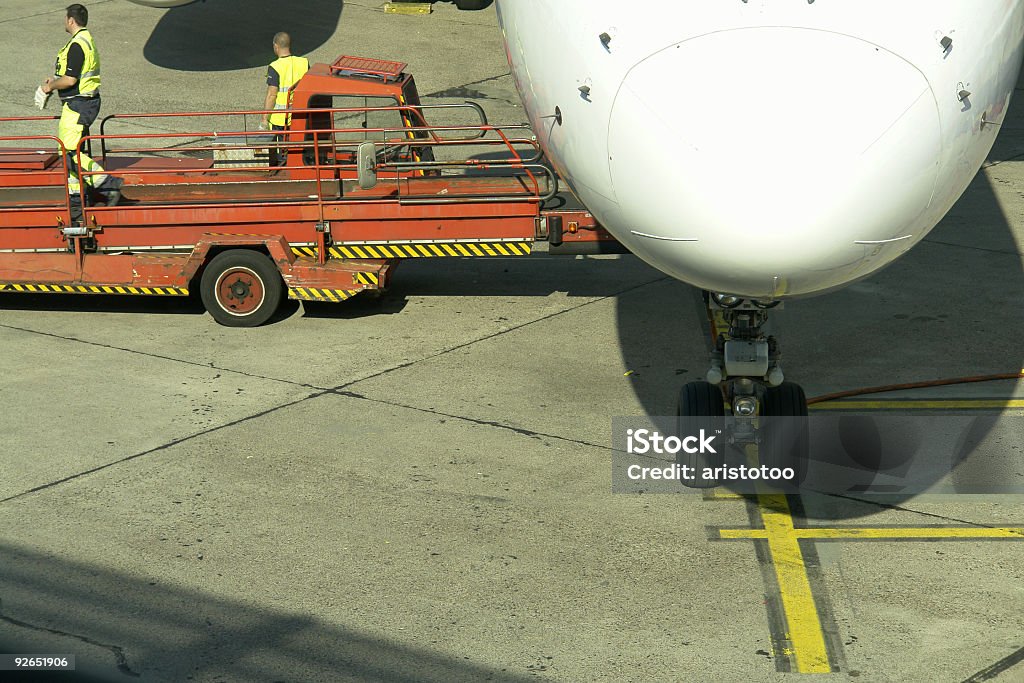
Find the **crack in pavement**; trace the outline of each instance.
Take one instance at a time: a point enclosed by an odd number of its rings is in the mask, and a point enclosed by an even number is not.
[[[592,299],[577,305],[557,311],[509,328],[471,340],[429,355],[391,367],[366,377],[342,384],[332,388],[322,388],[307,384],[248,374],[243,372],[113,346],[54,334],[4,325],[0,327],[40,335],[197,366],[285,383],[314,390],[310,395],[269,408],[245,417],[173,440],[159,446],[40,485],[0,500],[1,505],[113,467],[196,439],[326,395],[336,395],[381,403],[465,421],[480,425],[513,431],[534,438],[550,438],[606,450],[615,450],[606,446],[465,416],[449,415],[428,409],[414,407],[372,398],[346,390],[356,384],[392,373],[447,354],[521,329],[648,286],[671,280],[668,276],[664,276],[629,287],[609,295]]]
[[[993,161],[987,162],[982,165],[982,170],[995,167],[1011,161],[1014,161],[1023,157],[1024,157],[1024,153],[1019,153],[1000,160]]]
[[[477,338],[420,358],[415,360],[405,362],[352,381],[334,387],[329,391],[336,392],[341,392],[357,384],[384,376],[426,361],[432,360],[455,351],[486,341],[490,340],[535,324],[549,320],[564,314],[573,312],[590,305],[603,302],[608,300],[654,284],[672,280],[669,276],[663,276],[658,278],[626,288],[609,295],[592,299],[572,307],[566,308],[485,336]]]
[[[372,402],[385,405],[467,422],[482,426],[487,426],[510,431],[521,435],[540,440],[547,438],[590,447],[611,451],[617,450],[609,446],[597,444],[564,436],[537,431],[493,421],[448,413],[428,408],[423,408],[382,399],[377,399],[353,392],[347,391],[337,391],[332,393],[339,396]]]
[[[998,676],[1019,664],[1024,662],[1024,646],[1001,660],[968,678],[962,683],[980,683],[993,680]]]
[[[238,425],[319,397],[331,393],[328,391],[319,391],[306,397],[285,403],[233,421],[176,439],[156,447],[101,465],[89,469],[27,490],[0,500],[0,505],[31,495],[89,475],[148,455],[166,450],[172,447],[221,430]]]
[[[936,245],[960,248],[966,249],[1010,256],[1019,257],[1020,253],[971,245],[953,243],[925,238],[922,242]]]
[[[1004,528],[1005,527],[966,520],[950,516],[918,510],[898,505],[865,499],[834,493],[818,494],[845,500],[870,505],[889,510],[905,512],[949,522],[966,525],[979,528],[992,529]],[[1024,538],[1024,531],[1019,534]]]
[[[212,363],[203,363],[126,348],[88,340],[4,324],[0,324],[0,328],[7,329],[59,339],[65,341],[79,343],[100,348],[124,352],[150,358],[180,363],[201,368],[215,370],[251,378],[287,384],[293,386],[320,391],[324,391],[328,389],[306,383],[274,377],[255,374],[219,366]]]
[[[18,620],[7,616],[2,613],[2,600],[0,600],[0,621],[14,626],[48,634],[71,638],[109,651],[114,655],[117,668],[121,673],[132,677],[140,677],[140,674],[132,670],[129,665],[123,648],[99,642],[85,636],[46,627],[39,626]]]

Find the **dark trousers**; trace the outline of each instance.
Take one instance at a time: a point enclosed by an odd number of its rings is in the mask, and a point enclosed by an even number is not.
[[[273,135],[273,141],[269,149],[269,165],[273,167],[285,166],[287,153],[278,145],[284,140],[284,136],[280,134]],[[288,129],[284,126],[272,125],[269,127],[273,131],[284,131]]]

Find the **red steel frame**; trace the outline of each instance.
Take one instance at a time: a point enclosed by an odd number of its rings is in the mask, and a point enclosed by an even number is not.
[[[112,207],[84,206],[83,214],[86,235],[69,237],[63,232],[70,224],[66,158],[58,139],[48,136],[7,136],[0,141],[47,140],[59,147],[60,167],[0,172],[0,188],[30,185],[38,191],[50,190],[51,202],[25,206],[0,206],[0,283],[32,283],[130,286],[136,288],[186,288],[213,248],[240,246],[259,248],[273,257],[289,287],[359,290],[381,285],[380,277],[388,271],[389,259],[327,263],[327,224],[334,224],[334,244],[401,241],[534,240],[542,188],[535,172],[521,164],[512,139],[489,125],[479,130],[498,134],[497,143],[508,149],[513,160],[507,167],[522,169],[524,177],[476,178],[421,175],[397,167],[372,190],[360,190],[349,177],[355,177],[355,163],[319,163],[318,153],[312,165],[254,172],[199,164],[194,169],[154,159],[105,157],[106,172],[125,181],[125,196],[149,192],[146,201]],[[214,131],[184,133],[84,136],[82,143],[172,140],[214,136]],[[296,257],[289,244],[317,244],[316,261]],[[317,134],[385,133],[385,129],[331,129],[316,130]],[[353,274],[370,272],[378,276],[377,285],[357,281]],[[417,145],[460,145],[460,141],[415,140]],[[289,193],[289,185],[315,190],[312,196]],[[217,133],[218,138],[245,137],[244,132]],[[166,150],[166,146],[138,148],[136,153]],[[463,130],[456,127],[431,129],[432,134]],[[224,195],[226,188],[243,191],[237,198]],[[212,151],[214,147],[191,147],[192,152]],[[83,249],[86,236],[95,251]],[[222,116],[233,112],[211,112],[206,116]],[[68,253],[69,242],[74,242],[74,253]],[[328,183],[337,190],[326,194]],[[411,108],[396,107],[408,115]],[[7,176],[18,180],[7,185]]]
[[[541,176],[551,172],[535,162],[540,152],[533,137],[509,137],[506,126],[413,126],[431,106],[401,105],[396,107],[291,109],[292,126],[277,144],[287,150],[287,165],[273,168],[215,168],[211,160],[158,159],[141,155],[169,151],[168,142],[199,138],[244,142],[233,149],[264,149],[267,141],[249,142],[250,131],[86,135],[73,154],[97,140],[106,173],[123,179],[125,201],[114,207],[83,205],[83,224],[73,230],[67,184],[67,156],[59,140],[52,136],[5,136],[0,142],[50,141],[61,159],[57,165],[37,161],[36,150],[0,150],[0,200],[0,284],[79,285],[54,291],[107,291],[113,286],[120,293],[150,293],[153,288],[183,294],[210,255],[225,248],[254,248],[274,259],[288,287],[354,291],[385,286],[397,259],[331,258],[332,247],[393,244],[496,243],[528,244],[544,234],[541,205],[548,193]],[[333,66],[315,65],[295,100],[306,105],[315,94],[347,94],[334,72],[355,70],[383,76],[382,83],[358,81],[358,88],[375,87],[401,101],[417,101],[413,81],[398,63],[356,65],[341,57]],[[381,154],[376,188],[360,189],[356,181],[355,144],[336,140],[339,134],[384,137],[375,142]],[[387,111],[400,113],[403,129],[357,129],[314,126],[316,117]],[[447,162],[422,160],[424,150],[456,149],[468,145],[487,145],[500,149],[508,159],[486,163],[468,158]],[[586,212],[550,212],[568,224],[562,238],[568,242],[586,235],[604,238]],[[123,119],[193,118],[260,115],[263,111],[116,115]],[[132,149],[133,156],[118,157],[107,147],[124,143],[148,145]],[[503,176],[442,175],[450,170],[505,171]],[[212,154],[217,145],[187,147],[187,152]],[[53,121],[54,117],[25,117],[2,121]],[[535,157],[524,160],[516,147],[531,147]],[[303,153],[313,150],[312,160],[303,161]],[[314,256],[301,256],[297,244]]]

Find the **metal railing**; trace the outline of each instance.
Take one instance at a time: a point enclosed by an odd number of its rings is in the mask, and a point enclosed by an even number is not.
[[[44,187],[63,187],[63,210],[69,223],[71,222],[72,202],[69,181],[68,153],[61,140],[54,135],[25,135],[21,136],[0,136],[0,144],[12,142],[46,142],[51,144],[52,148],[48,150],[35,149],[31,150],[6,148],[0,146],[0,162],[6,157],[21,156],[28,153],[56,154],[61,162],[56,168],[51,164],[39,169],[16,169],[17,173],[22,176],[37,177],[42,181],[39,186]],[[16,118],[6,117],[0,118],[0,122],[11,121],[51,120],[57,117],[30,117]],[[0,204],[0,211],[30,211],[39,210],[37,206],[17,207],[7,207]],[[52,182],[52,177],[55,172],[60,172],[61,180],[60,184]],[[78,196],[82,200],[82,185],[80,181]],[[0,173],[13,172],[15,169],[8,170],[0,168]],[[48,203],[47,208],[53,208]]]
[[[486,114],[478,104],[455,104],[273,110],[163,113],[155,114],[111,114],[101,119],[99,135],[84,135],[74,151],[80,182],[79,196],[83,209],[88,208],[87,179],[96,176],[146,176],[175,173],[186,183],[199,174],[237,181],[240,174],[259,172],[276,181],[316,180],[317,197],[276,197],[275,205],[318,205],[322,217],[325,202],[384,202],[449,204],[453,203],[542,202],[557,193],[557,181],[551,169],[540,163],[542,152],[527,126],[494,127],[486,123]],[[81,155],[96,140],[100,144],[100,164],[105,167],[110,155],[121,153],[159,158],[168,155],[210,155],[211,166],[177,168],[171,163],[132,169],[118,168],[92,172],[82,170]],[[370,139],[379,150],[377,169],[381,183],[395,184],[386,192],[356,192],[346,195],[338,185],[337,199],[324,198],[324,184],[357,178],[357,146]],[[242,130],[163,131],[150,133],[110,134],[106,130],[113,121],[158,123],[162,119],[208,120],[212,117],[242,117]],[[284,166],[243,165],[217,167],[212,160],[215,152],[225,149],[224,143],[239,151],[280,150],[286,153]],[[437,194],[436,182],[460,177],[472,177],[475,172],[515,181],[490,193],[468,192]],[[334,125],[336,115],[366,115],[396,111],[405,125],[381,128],[345,128]],[[471,112],[483,123],[471,125],[434,126],[410,124],[425,122],[425,112],[463,109]],[[286,112],[300,125],[284,131],[249,131],[246,117]],[[45,140],[56,144],[61,156],[66,209],[71,216],[71,200],[68,185],[69,156],[58,138],[51,136],[7,136],[4,140]],[[54,121],[54,116],[0,118],[0,122]],[[240,199],[214,203],[235,206],[266,201]],[[472,149],[483,150],[486,159],[465,154]],[[172,206],[190,207],[196,203],[174,202]],[[453,159],[438,158],[452,153]],[[429,184],[430,190],[416,190]]]
[[[316,170],[318,180],[323,181],[321,171],[356,172],[355,151],[360,143],[370,140],[381,148],[380,169],[395,173],[395,179],[436,178],[445,170],[471,169],[504,172],[509,176],[525,175],[536,189],[528,197],[539,198],[548,196],[554,175],[539,163],[542,152],[526,126],[497,127],[488,125],[418,126],[363,128],[318,127],[309,125],[316,115],[333,117],[337,114],[363,114],[378,112],[397,112],[408,120],[423,119],[422,109],[468,109],[486,118],[478,104],[345,108],[286,109],[297,121],[299,115],[309,115],[303,120],[304,126],[281,131],[256,132],[248,130],[168,132],[113,135],[106,133],[107,123],[113,120],[175,118],[198,118],[259,115],[282,112],[278,110],[234,112],[198,112],[163,114],[113,114],[102,120],[100,136],[87,136],[100,142],[103,158],[118,151],[138,154],[211,152],[224,149],[219,143],[231,143],[234,150],[260,150],[270,148],[291,152],[312,150],[312,158],[302,157],[303,163],[288,162],[271,168],[275,171]],[[227,174],[242,171],[261,170],[266,168],[255,164],[249,167],[187,169],[157,168],[134,170],[135,174],[180,173]],[[437,151],[470,147],[503,153],[508,158],[485,160],[471,158],[437,159]],[[181,140],[187,144],[115,148],[117,142],[156,140]],[[396,161],[402,150],[412,150],[420,159]],[[497,201],[527,197],[519,192],[511,196],[506,193],[495,197]],[[542,189],[537,177],[547,177],[548,181]],[[529,137],[514,137],[515,132],[528,133]],[[529,149],[529,155],[524,158],[519,148]],[[348,156],[352,161],[338,161]],[[467,194],[468,199],[481,199]]]

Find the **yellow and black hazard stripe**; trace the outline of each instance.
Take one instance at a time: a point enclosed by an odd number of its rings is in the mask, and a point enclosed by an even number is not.
[[[526,256],[530,254],[532,246],[530,242],[433,242],[431,243],[336,245],[329,248],[329,252],[332,257],[359,258],[420,258],[443,257],[479,257]]]
[[[77,285],[0,283],[0,292],[35,293],[44,293],[61,294],[65,293],[80,294],[146,295],[163,296],[188,296],[189,292],[187,288],[173,287],[145,287],[110,285]]]
[[[354,296],[363,290],[362,289],[348,290],[325,289],[313,288],[289,288],[288,295],[290,299],[305,301],[318,301],[339,302],[344,301]]]
[[[291,250],[295,255],[315,258],[317,255],[317,247],[305,245],[301,246],[292,245]]]
[[[371,272],[359,272],[354,275],[354,281],[357,283],[372,286],[379,286],[379,278],[378,274]]]
[[[333,258],[374,259],[453,257],[500,257],[529,256],[532,250],[532,243],[527,241],[453,242],[428,242],[373,244],[341,244],[328,247],[328,253]],[[292,251],[299,257],[316,257],[317,251],[315,246],[293,246]]]

